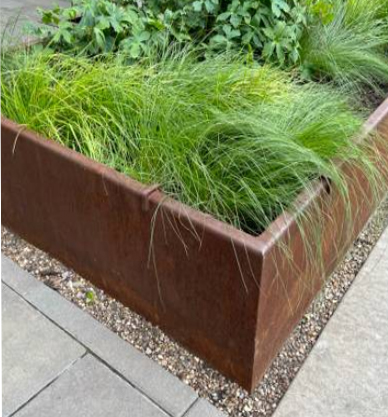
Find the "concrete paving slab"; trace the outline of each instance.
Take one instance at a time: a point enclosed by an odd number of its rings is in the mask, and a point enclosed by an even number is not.
[[[388,417],[388,229],[377,244],[365,265],[328,324],[307,360],[281,402],[273,417]]]
[[[3,399],[3,416],[8,416],[14,412],[33,396],[42,389],[75,361],[85,353],[85,349],[36,310],[24,301],[19,296],[6,286],[2,285],[2,329]]]
[[[52,8],[56,4],[63,6],[70,5],[70,0],[60,0],[56,1],[50,0],[1,0],[1,15],[2,29],[3,27],[3,22],[6,23],[9,19],[14,20],[12,19],[18,18],[22,21],[32,20],[33,21],[39,21],[39,16],[36,11],[38,7],[45,8]]]
[[[210,404],[210,403],[203,399],[198,399],[195,403],[185,415],[184,417],[222,417],[225,415],[220,411],[218,410]]]
[[[2,255],[2,280],[48,317],[78,340],[100,358],[114,368],[142,392],[150,398],[169,414],[174,417],[182,417],[198,397],[195,391],[143,354],[130,345],[93,318],[65,299],[60,295],[35,279],[7,258]]]
[[[17,413],[14,417],[169,417],[129,384],[91,355],[87,355],[61,375],[58,379]]]
[[[34,22],[36,23],[40,21],[40,17],[36,10],[38,7],[45,8],[52,8],[56,3],[63,7],[70,5],[70,0],[60,0],[56,1],[50,0],[1,0],[0,11],[0,34],[5,37],[5,43],[13,45],[23,40],[24,29],[27,22]]]
[[[27,294],[35,290],[39,290],[43,284],[36,279],[33,279],[29,273],[22,269],[15,263],[7,257],[1,253],[1,280],[11,288],[18,294],[25,298]]]

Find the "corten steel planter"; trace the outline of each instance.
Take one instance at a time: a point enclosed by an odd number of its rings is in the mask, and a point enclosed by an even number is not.
[[[254,388],[322,285],[324,278],[330,274],[375,209],[367,183],[363,173],[345,165],[341,168],[349,173],[350,202],[356,214],[350,228],[343,225],[347,223],[343,202],[334,188],[329,192],[326,182],[316,182],[314,196],[300,196],[299,209],[300,213],[309,213],[309,222],[322,224],[319,241],[311,237],[311,247],[322,245],[323,274],[306,253],[306,236],[302,237],[296,216],[286,213],[281,216],[259,237],[252,236],[166,197],[156,186],[147,187],[52,141],[44,139],[7,119],[2,119],[2,223],[39,248],[51,254],[99,287],[161,327],[171,336],[249,390]],[[366,124],[367,130],[376,128],[387,140],[386,146],[380,146],[386,161],[380,167],[383,176],[388,162],[388,99],[371,117]]]

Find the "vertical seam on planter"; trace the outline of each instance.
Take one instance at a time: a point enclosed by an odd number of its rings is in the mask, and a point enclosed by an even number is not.
[[[147,212],[149,211],[150,201],[149,203],[149,198],[154,192],[159,191],[160,191],[160,184],[155,184],[148,187],[141,192],[142,204],[141,204],[143,212]]]

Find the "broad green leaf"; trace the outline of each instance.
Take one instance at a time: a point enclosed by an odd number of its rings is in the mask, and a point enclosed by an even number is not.
[[[238,28],[241,23],[241,17],[235,14],[233,14],[230,19],[230,23],[235,27],[233,28]]]
[[[283,64],[285,61],[285,55],[284,50],[281,44],[277,43],[279,44],[276,44],[276,54],[280,64]]]
[[[203,3],[201,2],[203,1],[194,1],[192,5],[194,11],[199,12],[202,10]]]
[[[93,30],[95,38],[96,43],[100,49],[104,51],[105,49],[105,37],[103,31],[96,27]]]
[[[138,40],[141,41],[148,41],[150,39],[151,35],[151,33],[147,31],[144,31],[140,33],[137,37]]]
[[[231,15],[231,13],[229,12],[224,12],[217,16],[217,21],[224,21],[228,19]]]
[[[266,42],[263,49],[263,55],[266,57],[271,57],[273,55],[275,48],[275,43],[273,42]]]
[[[225,36],[221,35],[216,35],[212,37],[211,36],[211,41],[215,43],[227,43],[227,38]]]
[[[141,47],[139,43],[133,43],[129,50],[130,56],[133,58],[138,58],[140,55],[141,51]]]

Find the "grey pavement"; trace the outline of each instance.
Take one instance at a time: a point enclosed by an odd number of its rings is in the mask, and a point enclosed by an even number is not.
[[[64,372],[62,376],[52,384],[33,401],[26,405],[17,415],[21,417],[85,416],[104,417],[109,415],[117,417],[126,417],[130,415],[156,417],[167,416],[143,395],[91,355],[87,354],[84,359],[78,361],[75,365]]]
[[[326,327],[318,341],[279,406],[274,417],[388,417],[388,230],[386,230],[350,289]]]
[[[3,284],[2,291],[3,310],[2,335],[4,340],[2,358],[4,379],[3,392],[3,414],[8,415],[13,412],[22,404],[43,388],[61,372],[73,363],[85,353],[85,349],[69,337],[57,327],[46,319],[10,289]]]
[[[21,269],[9,259],[2,255],[2,293],[3,359],[3,417],[122,417],[223,417],[221,413],[206,401],[199,398],[192,389],[77,307]]]
[[[58,4],[61,6],[65,6],[70,4],[70,0],[60,0],[56,1],[50,0],[1,0],[0,11],[0,21],[1,35],[5,31],[10,32],[14,32],[14,26],[16,26],[16,33],[21,32],[26,22],[35,22],[39,21],[39,16],[36,11],[37,7],[47,8],[52,8],[54,4]]]

